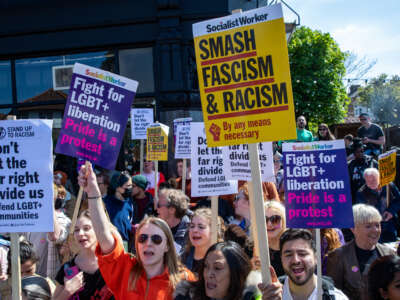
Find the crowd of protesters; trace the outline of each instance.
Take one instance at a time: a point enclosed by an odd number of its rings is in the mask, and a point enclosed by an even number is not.
[[[368,114],[361,114],[357,138],[346,134],[345,141],[353,204],[354,228],[329,228],[321,230],[321,258],[317,257],[314,230],[286,228],[284,177],[282,165],[281,142],[275,143],[273,160],[276,182],[263,182],[263,190],[272,284],[261,284],[260,259],[253,242],[248,183],[239,181],[238,194],[218,198],[217,243],[212,243],[212,223],[211,202],[209,198],[191,197],[190,161],[188,161],[184,193],[182,187],[183,160],[177,160],[176,177],[168,178],[161,173],[155,174],[153,162],[145,160],[143,173],[131,166],[124,172],[97,170],[89,164],[81,167],[77,178],[70,178],[62,171],[54,171],[54,233],[26,233],[20,236],[20,250],[22,289],[24,299],[175,299],[223,299],[227,300],[252,299],[317,299],[317,281],[316,270],[317,260],[321,259],[323,276],[322,281],[323,299],[355,299],[359,300],[400,299],[400,260],[396,253],[399,227],[400,193],[395,184],[390,184],[390,193],[386,193],[386,187],[381,187],[376,156],[382,152],[385,139],[382,129],[372,122]],[[11,265],[8,236],[0,236],[0,299],[11,299],[10,280]],[[316,136],[306,129],[307,123],[305,116],[298,116],[297,121],[297,142],[327,141],[336,139],[326,124],[319,124]],[[85,192],[76,223],[70,228],[77,195],[73,185],[74,180]],[[154,189],[156,174],[158,189]]]

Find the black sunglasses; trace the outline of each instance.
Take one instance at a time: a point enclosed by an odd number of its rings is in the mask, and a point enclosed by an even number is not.
[[[267,224],[270,220],[271,224],[276,224],[280,222],[282,218],[280,215],[273,215],[270,217],[265,216],[267,217],[265,217],[266,221]]]
[[[150,238],[152,242],[156,245],[160,245],[161,244],[163,240],[161,236],[157,234],[153,234],[155,235],[150,235]],[[149,236],[148,234],[140,234],[138,237],[138,243],[142,244],[146,242],[148,240]]]

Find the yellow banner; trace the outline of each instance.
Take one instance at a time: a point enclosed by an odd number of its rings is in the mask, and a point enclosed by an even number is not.
[[[200,93],[208,147],[232,145],[292,139],[296,139],[296,126],[287,47],[285,33],[285,28],[280,5],[274,5],[221,18],[205,21],[193,25],[195,47]]]
[[[168,127],[160,123],[156,123],[147,128],[147,150],[146,159],[152,161],[168,161]]]
[[[396,152],[397,151],[393,150],[379,156],[378,160],[378,164],[380,176],[380,185],[383,186],[387,185],[395,179],[396,175]]]

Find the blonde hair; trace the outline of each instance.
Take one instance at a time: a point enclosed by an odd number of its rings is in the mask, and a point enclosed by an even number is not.
[[[157,227],[162,230],[166,238],[168,249],[164,254],[163,261],[168,270],[169,278],[169,282],[171,291],[175,289],[176,285],[178,284],[181,279],[181,275],[184,271],[182,264],[178,261],[176,252],[174,242],[173,236],[169,226],[165,221],[159,218],[153,217],[149,217],[142,220],[136,230],[135,239],[135,248],[138,249],[138,237],[140,233],[142,227],[147,224],[151,224]],[[139,254],[136,255],[137,263],[133,267],[130,274],[128,285],[128,289],[132,291],[136,291],[136,285],[137,281],[143,272],[144,268]]]
[[[357,204],[352,206],[353,210],[354,221],[355,225],[360,224],[364,224],[374,222],[380,222],[382,221],[382,217],[378,210],[373,206],[365,204]]]
[[[54,183],[53,184],[53,201],[55,201],[57,199],[58,195],[58,190],[59,190],[58,186]]]
[[[282,229],[279,236],[280,237],[286,229],[286,217],[285,208],[282,203],[276,200],[270,200],[265,202],[264,203],[264,207],[265,211],[268,209],[272,209],[276,210],[281,217],[282,223]]]

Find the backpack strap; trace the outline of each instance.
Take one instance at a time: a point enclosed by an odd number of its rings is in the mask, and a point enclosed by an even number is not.
[[[335,300],[335,298],[334,291],[335,287],[330,277],[323,276],[322,278],[322,282],[323,300]]]

